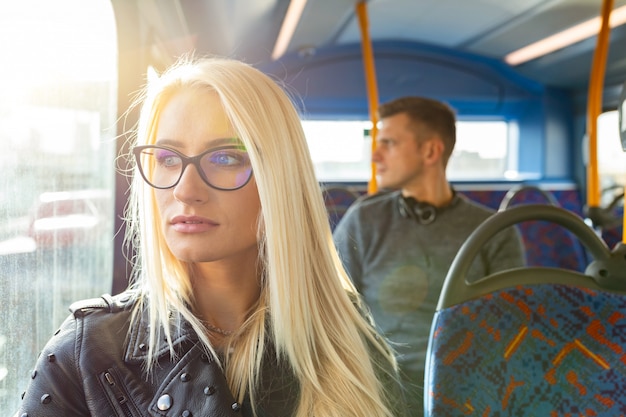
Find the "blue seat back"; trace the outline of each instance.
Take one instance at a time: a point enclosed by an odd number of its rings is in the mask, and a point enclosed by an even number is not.
[[[574,236],[560,225],[545,221],[533,220],[521,223],[517,225],[523,241],[526,252],[526,261],[528,266],[543,266],[570,269],[583,272],[588,264],[589,260],[584,248]],[[563,207],[576,214],[581,215],[582,205],[577,190],[563,190],[551,191],[529,186],[523,186],[506,192],[471,192],[466,194],[472,199],[495,209],[499,210],[519,205],[538,204],[549,204]],[[505,202],[507,207],[502,207]]]

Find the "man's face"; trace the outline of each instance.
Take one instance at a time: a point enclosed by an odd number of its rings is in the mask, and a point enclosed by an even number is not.
[[[410,119],[404,112],[381,119],[381,127],[376,139],[376,148],[372,155],[372,161],[376,167],[376,176],[378,184],[381,188],[401,189],[411,182],[416,180],[422,175],[424,168],[424,158],[422,154],[422,144],[416,139],[414,131],[410,129]]]

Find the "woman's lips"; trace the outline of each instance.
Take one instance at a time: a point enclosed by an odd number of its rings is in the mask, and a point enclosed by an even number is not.
[[[200,233],[215,229],[219,224],[216,222],[206,218],[197,216],[175,216],[171,221],[172,228],[176,231],[182,233]]]

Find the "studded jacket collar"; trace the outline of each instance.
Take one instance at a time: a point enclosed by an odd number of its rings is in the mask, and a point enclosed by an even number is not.
[[[151,375],[146,375],[144,368],[149,343],[147,323],[144,316],[129,330],[133,299],[128,292],[114,297],[108,296],[74,303],[70,309],[72,313],[46,345],[38,361],[17,416],[80,417],[86,416],[157,417],[179,416],[188,417],[252,417],[250,403],[238,404],[232,396],[218,363],[202,348],[194,331],[184,321],[172,338],[177,358],[171,358],[168,344],[161,340],[157,349],[159,359]],[[275,355],[267,354],[261,378],[263,389],[260,399],[259,417],[291,417],[298,392],[293,376],[274,360]]]

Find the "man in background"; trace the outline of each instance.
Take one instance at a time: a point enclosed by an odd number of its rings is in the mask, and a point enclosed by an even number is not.
[[[334,230],[334,239],[345,267],[370,308],[377,325],[395,345],[401,372],[413,416],[423,416],[423,391],[425,358],[432,319],[447,271],[462,244],[475,228],[492,214],[493,210],[473,202],[453,190],[446,177],[446,168],[456,141],[455,114],[446,104],[428,98],[403,97],[379,106],[381,125],[372,159],[376,166],[377,180],[380,188],[392,190],[361,198],[351,206]],[[519,233],[513,227],[500,232],[484,246],[470,268],[468,280],[474,280],[496,272],[524,265],[524,252]]]

